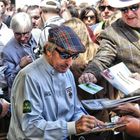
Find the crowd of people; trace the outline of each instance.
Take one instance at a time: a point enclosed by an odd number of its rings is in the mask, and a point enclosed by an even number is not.
[[[100,99],[104,98],[115,99],[122,97],[123,94],[106,81],[101,75],[102,71],[123,61],[133,74],[129,76],[140,81],[140,63],[139,59],[140,41],[140,0],[99,0],[94,6],[87,3],[82,3],[78,6],[74,0],[65,1],[51,0],[42,0],[39,5],[26,5],[22,8],[16,9],[17,8],[10,9],[10,1],[4,0],[0,0],[0,80],[0,139],[17,140],[26,139],[37,140],[76,140],[80,139],[91,140],[133,140],[140,140],[140,109],[139,102],[131,103],[127,103],[111,109],[93,111],[83,107],[80,100],[89,99]],[[126,124],[122,127],[117,129],[118,133],[114,135],[114,132],[110,131],[101,132],[97,134],[89,133],[95,127],[104,127],[106,123],[111,121],[114,114],[120,118],[114,122],[117,124]],[[96,83],[105,88],[93,96],[78,88],[79,84],[89,82]],[[88,133],[84,136],[83,133]],[[137,94],[140,94],[139,90]]]

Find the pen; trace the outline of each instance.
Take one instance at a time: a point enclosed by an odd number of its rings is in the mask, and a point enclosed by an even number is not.
[[[80,108],[85,114],[86,115],[90,115],[88,113],[84,108],[80,107]]]

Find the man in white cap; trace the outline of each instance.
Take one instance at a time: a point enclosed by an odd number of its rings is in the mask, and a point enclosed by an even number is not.
[[[115,8],[117,8],[121,11],[122,17],[116,21],[110,26],[105,29],[100,35],[101,41],[99,50],[94,58],[91,63],[90,62],[84,72],[79,79],[80,84],[81,83],[89,82],[93,82],[95,83],[101,81],[102,79],[100,72],[107,68],[111,67],[111,66],[123,61],[126,65],[132,72],[136,72],[140,73],[140,23],[140,0],[109,0],[109,5]],[[108,88],[105,92],[105,93],[108,98],[108,92]]]
[[[44,26],[42,31],[41,34],[39,41],[39,46],[41,50],[40,49],[41,53],[43,50],[43,46],[46,44],[44,44],[48,39],[48,30],[54,25],[58,25],[58,26],[65,22],[65,21],[62,17],[61,18],[59,14],[61,7],[60,3],[56,0],[43,0],[42,2],[41,0],[40,6],[42,13],[41,12],[41,17],[43,21]]]

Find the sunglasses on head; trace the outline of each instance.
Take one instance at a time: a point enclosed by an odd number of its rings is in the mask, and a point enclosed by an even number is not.
[[[95,16],[93,15],[91,16],[85,16],[84,19],[87,20],[90,18],[92,20],[96,19],[95,18]]]
[[[79,55],[80,54],[70,54],[66,52],[62,52],[56,48],[55,49],[59,54],[62,59],[68,59],[72,57],[72,59],[76,59]]]
[[[101,5],[103,6],[99,6],[99,10],[102,12],[105,11],[106,8],[111,11],[115,10],[114,9],[114,8],[108,5],[109,6],[105,6]]]
[[[136,4],[128,7],[120,8],[119,10],[124,13],[127,13],[129,9],[130,10],[134,12],[138,10],[139,8],[139,4]]]

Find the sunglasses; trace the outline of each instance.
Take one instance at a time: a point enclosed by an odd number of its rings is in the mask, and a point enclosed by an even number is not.
[[[134,4],[136,5],[133,5],[129,7],[120,8],[119,10],[124,13],[128,13],[128,10],[130,10],[134,12],[136,12],[139,8],[139,4]]]
[[[56,48],[55,49],[59,54],[62,59],[68,59],[72,57],[72,59],[76,59],[79,55],[80,54],[72,54],[72,55],[68,53],[64,52],[62,52]]]
[[[94,14],[93,16],[85,16],[84,19],[87,20],[90,18],[92,20],[96,19],[95,18]]]
[[[113,11],[115,9],[113,7],[109,6],[99,6],[99,10],[102,12],[105,11],[106,7],[109,11]]]

